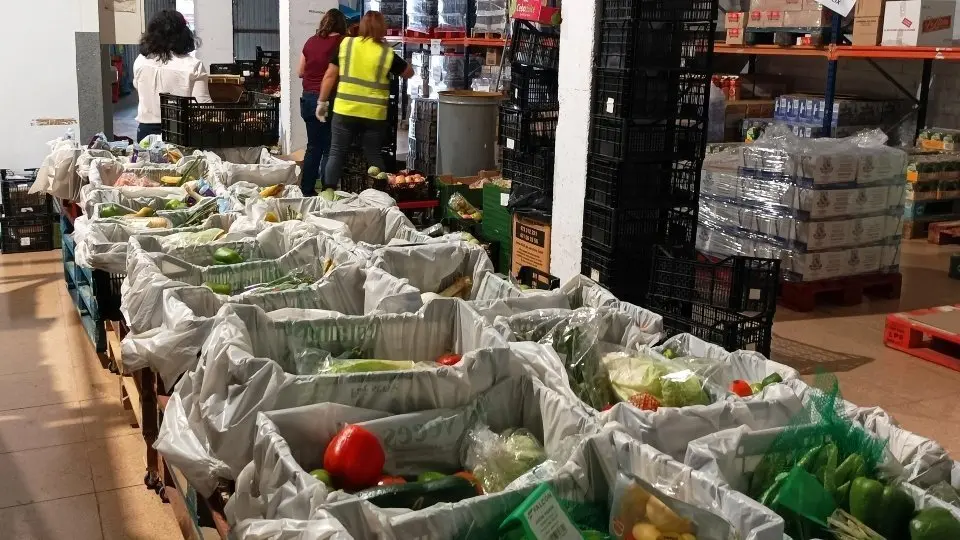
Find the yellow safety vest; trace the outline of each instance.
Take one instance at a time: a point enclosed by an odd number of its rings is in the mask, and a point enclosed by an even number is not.
[[[387,120],[390,87],[388,75],[394,58],[392,50],[385,45],[373,40],[359,37],[346,37],[341,43],[339,50],[339,82],[333,110],[336,114],[378,120]]]

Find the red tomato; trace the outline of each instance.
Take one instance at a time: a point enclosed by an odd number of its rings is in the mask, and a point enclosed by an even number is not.
[[[473,474],[469,472],[465,471],[461,471],[454,474],[454,475],[465,479],[469,481],[473,484],[477,491],[479,495],[484,494],[483,487]]]
[[[750,386],[749,382],[744,380],[738,379],[732,382],[730,386],[730,391],[736,394],[741,397],[748,397],[754,394]]]
[[[382,471],[385,461],[385,456],[382,446],[375,435],[361,427],[354,425],[347,425],[331,440],[324,453],[324,468],[336,482],[336,485],[349,490],[358,490],[367,488],[375,485],[382,475]]]
[[[461,355],[453,353],[449,353],[441,356],[435,361],[442,365],[449,366],[453,366],[459,363],[462,357]]]
[[[405,484],[406,480],[402,477],[396,476],[383,476],[377,483],[378,486],[382,486],[400,484]]]

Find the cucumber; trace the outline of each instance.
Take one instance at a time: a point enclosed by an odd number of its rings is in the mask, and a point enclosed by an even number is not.
[[[380,486],[357,492],[355,496],[382,508],[406,508],[412,510],[419,510],[440,503],[452,503],[476,496],[477,492],[475,487],[469,480],[456,476],[449,476],[437,480]]]

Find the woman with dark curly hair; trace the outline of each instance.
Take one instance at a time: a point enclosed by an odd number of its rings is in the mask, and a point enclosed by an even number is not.
[[[317,117],[318,98],[324,76],[328,67],[332,53],[338,49],[346,31],[346,18],[339,9],[330,9],[324,15],[314,36],[309,38],[303,48],[298,74],[303,81],[303,94],[301,98],[301,115],[306,125],[307,133],[307,145],[304,157],[304,166],[301,184],[302,191],[305,196],[316,196],[316,182],[326,167],[331,141],[331,129],[329,123],[320,121]]]
[[[160,92],[186,97],[194,97],[200,102],[211,102],[208,85],[208,75],[202,63],[190,54],[196,50],[197,40],[182,14],[173,10],[163,10],[156,14],[150,22],[140,41],[140,54],[135,61],[133,83],[139,94],[138,115],[138,141],[149,135],[161,133]]]

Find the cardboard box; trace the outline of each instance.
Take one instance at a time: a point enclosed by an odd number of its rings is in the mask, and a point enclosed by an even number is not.
[[[772,118],[774,110],[774,100],[729,100],[725,102],[724,117],[724,141],[730,141],[739,139],[744,118]]]
[[[761,28],[765,24],[763,15],[762,2],[759,0],[751,0],[750,10],[748,13],[748,17],[747,26],[753,28]]]
[[[741,29],[746,28],[748,20],[748,12],[727,12],[725,15],[725,29],[729,30],[734,28]]]
[[[784,27],[784,11],[778,10],[767,10],[762,12],[762,26],[768,28]]]
[[[880,43],[883,29],[883,17],[885,4],[885,0],[858,0],[855,6],[853,14],[854,18],[853,23],[852,44],[859,46],[875,46]]]
[[[486,52],[485,59],[485,65],[492,66],[499,66],[501,62],[501,57],[503,49],[502,47],[489,47]]]
[[[784,0],[783,5],[783,11],[803,11],[806,6],[805,0]]]
[[[886,2],[884,14],[881,45],[896,46],[948,46],[952,44],[953,36],[954,15],[956,7],[956,1],[932,0],[907,0]]]
[[[783,26],[793,28],[817,28],[831,25],[833,11],[823,8],[810,9],[799,11],[787,11],[783,12]]]
[[[551,225],[525,216],[514,215],[513,222],[513,242],[511,262],[512,275],[517,275],[522,266],[529,266],[544,273],[549,273],[551,248]]]
[[[725,43],[728,45],[745,45],[745,28],[729,28],[729,26],[726,30],[726,34]]]

